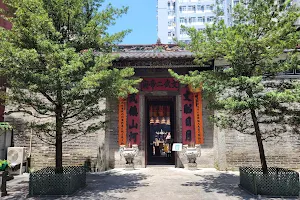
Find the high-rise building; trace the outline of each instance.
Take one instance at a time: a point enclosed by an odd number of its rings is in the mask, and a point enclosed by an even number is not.
[[[232,12],[232,7],[240,1],[238,0],[157,0],[157,17],[158,23],[157,28],[158,38],[160,38],[161,42],[166,44],[170,44],[174,42],[173,39],[175,38],[180,41],[186,42],[190,42],[190,37],[184,31],[180,26],[183,25],[189,27],[194,27],[200,30],[205,28],[207,24],[212,23],[216,15],[217,6],[221,10],[223,14],[218,17],[223,19],[227,25],[231,25],[232,21],[230,13]]]

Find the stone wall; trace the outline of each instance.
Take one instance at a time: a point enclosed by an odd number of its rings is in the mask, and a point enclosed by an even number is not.
[[[215,167],[220,170],[237,170],[241,166],[252,166],[261,167],[259,153],[257,143],[255,135],[251,135],[243,134],[237,131],[233,130],[221,130],[215,126],[215,137],[214,141],[216,145],[214,153],[215,157]],[[294,169],[300,169],[300,141],[299,135],[292,134],[291,132],[287,132],[276,138],[270,138],[263,142],[264,146],[267,163],[269,167],[280,167]]]
[[[36,133],[28,128],[26,124],[37,119],[34,118],[26,114],[16,113],[9,115],[5,117],[5,121],[8,121],[14,127],[13,134],[13,143],[15,147],[27,147],[27,156],[31,155],[31,168],[34,170],[49,166],[55,166],[55,146],[47,144],[39,139]],[[106,158],[104,142],[105,140],[105,130],[99,130],[95,132],[90,134],[84,135],[63,144],[63,165],[83,165],[87,159],[91,159],[92,163],[98,170],[102,170],[106,169]],[[100,102],[102,109],[106,108],[104,102]],[[7,106],[5,111],[9,111],[12,107]],[[31,140],[31,150],[29,149]],[[103,116],[101,120],[105,120]]]
[[[212,113],[205,108],[208,102],[203,100],[204,143],[201,147],[201,157],[197,159],[198,167],[215,167],[221,170],[227,170],[236,169],[240,166],[260,166],[260,160],[255,136],[242,134],[231,130],[222,130],[212,125],[208,118]],[[108,121],[106,131],[101,130],[91,134],[80,137],[67,143],[63,144],[63,165],[82,165],[88,157],[92,160],[98,170],[105,170],[111,168],[123,168],[125,165],[125,159],[120,157],[118,141],[118,102],[110,100],[105,105],[110,108],[111,113],[105,117]],[[274,138],[264,142],[267,160],[269,166],[274,166],[300,169],[300,143],[299,136],[287,133],[278,138]],[[33,169],[39,169],[48,166],[53,166],[55,163],[55,148],[42,142],[33,131],[32,136],[32,144],[31,155],[32,161],[31,165]],[[29,154],[31,131],[27,128],[26,123],[35,120],[27,115],[19,114],[13,114],[5,117],[5,121],[9,121],[14,127],[14,146],[23,146],[27,148]],[[180,95],[176,94],[176,100],[177,104],[176,109],[176,121],[177,141],[182,141],[181,124],[181,112]],[[136,167],[145,167],[145,144],[142,138],[141,142],[139,155],[135,160]],[[186,167],[187,161],[185,157],[181,153],[177,153],[176,167]],[[144,111],[145,96],[140,94],[140,118],[144,119]],[[144,135],[146,128],[144,123],[141,123],[141,138],[145,137]],[[7,107],[7,111],[11,108]],[[105,107],[103,102],[103,108]]]
[[[265,151],[267,163],[269,167],[275,166],[279,167],[299,169],[300,167],[300,141],[299,135],[295,135],[289,132],[287,132],[276,138],[267,139],[264,143],[263,142]],[[247,135],[239,133],[236,131],[228,131],[225,137],[226,151],[227,169],[236,169],[240,166],[260,166],[260,161],[258,148],[255,135]]]

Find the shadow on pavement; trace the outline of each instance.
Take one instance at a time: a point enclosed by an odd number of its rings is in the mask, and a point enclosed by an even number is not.
[[[239,197],[244,200],[255,199],[254,196],[251,195],[245,191],[239,188],[238,183],[239,185],[239,176],[232,174],[222,174],[224,173],[217,175],[203,175],[195,174],[195,176],[199,176],[200,180],[196,182],[187,182],[183,184],[180,185],[185,186],[191,186],[202,187],[202,188],[206,193],[210,193],[212,192],[220,194],[225,194],[226,196],[235,197]]]
[[[8,196],[2,197],[3,199],[8,200],[25,199],[26,194],[28,194],[28,181],[18,181],[17,184],[10,184],[15,180],[10,180],[12,181],[7,182],[7,188]]]
[[[122,193],[126,193],[136,191],[138,187],[145,187],[149,184],[146,182],[147,176],[143,174],[137,173],[122,173],[122,174],[115,172],[108,172],[104,173],[99,173],[87,174],[87,186],[78,192],[73,195],[69,196],[49,196],[25,198],[27,197],[23,196],[28,194],[28,182],[23,182],[14,186],[15,187],[10,189],[18,192],[11,192],[10,196],[5,197],[5,200],[21,199],[38,200],[56,200],[60,199],[71,200],[87,200],[91,199],[112,200],[119,200],[126,199],[121,197]]]
[[[145,187],[149,185],[145,180],[148,179],[146,175],[138,173],[129,173],[121,174],[114,172],[108,172],[103,174],[92,174],[88,175],[87,180],[87,187],[83,190],[78,193],[72,198],[66,198],[69,199],[113,199],[111,200],[118,199],[125,199],[123,198],[110,196],[106,193],[112,194],[116,194],[132,192],[136,191],[138,187]]]

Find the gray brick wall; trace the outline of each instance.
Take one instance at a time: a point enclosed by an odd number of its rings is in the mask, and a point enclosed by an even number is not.
[[[240,166],[246,165],[249,166],[260,166],[259,155],[255,136],[242,134],[231,130],[222,130],[212,125],[208,118],[212,113],[205,108],[208,102],[204,100],[203,104],[204,138],[204,143],[201,147],[202,156],[197,159],[198,167],[215,167],[221,170],[232,169],[236,169]],[[98,170],[105,170],[111,168],[123,168],[125,165],[125,159],[120,157],[118,141],[118,104],[117,100],[109,100],[102,106],[110,108],[111,113],[105,117],[108,121],[106,130],[100,130],[94,133],[80,137],[63,145],[63,165],[82,165],[87,158],[91,158]],[[299,136],[288,132],[281,135],[281,138],[274,138],[264,142],[268,165],[289,168],[300,168],[300,143]],[[32,149],[31,153],[32,161],[32,168],[39,169],[48,166],[54,166],[55,162],[55,147],[43,143],[33,131],[32,138]],[[31,135],[31,131],[27,128],[26,123],[35,119],[24,114],[14,114],[6,116],[5,120],[10,122],[14,127],[14,146],[26,146],[29,154],[29,147]],[[177,104],[176,111],[176,121],[177,141],[182,141],[181,126],[181,116],[180,95],[176,94],[176,100]],[[138,156],[135,160],[136,167],[145,167],[145,142],[141,140],[140,152]],[[187,165],[187,159],[180,153],[178,153],[176,167],[183,167]],[[145,97],[140,94],[140,110],[141,120],[144,119],[144,109]],[[141,123],[141,138],[144,138],[145,128],[145,124]],[[8,105],[7,111],[11,108]]]
[[[55,146],[47,144],[42,141],[38,138],[38,134],[28,128],[27,123],[38,120],[26,114],[15,113],[5,117],[5,121],[10,122],[14,128],[13,132],[14,132],[13,142],[15,147],[27,147],[27,155],[31,154],[31,168],[35,170],[48,166],[55,166]],[[63,165],[83,165],[87,158],[91,159],[93,164],[100,170],[105,170],[105,162],[106,160],[104,147],[105,135],[105,130],[99,130],[95,132],[90,134],[84,135],[80,137],[63,144]],[[100,102],[102,108],[106,108],[104,102]],[[7,106],[5,111],[8,111],[13,107]],[[30,139],[31,137],[31,145],[32,147],[30,152]],[[100,119],[104,121],[104,118]]]
[[[299,136],[294,134],[287,132],[283,134],[282,133],[281,137],[269,139],[266,141],[264,141],[264,147],[268,166],[270,167],[274,166],[287,168],[298,169],[300,168],[300,143]],[[255,135],[248,135],[239,133],[236,131],[231,131],[227,130],[226,139],[226,147],[227,169],[236,169],[240,166],[260,166],[260,161],[258,148]]]

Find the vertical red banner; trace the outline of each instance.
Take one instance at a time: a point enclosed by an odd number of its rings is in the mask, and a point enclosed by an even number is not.
[[[118,141],[119,145],[126,145],[126,132],[127,126],[126,119],[126,106],[127,100],[125,99],[119,99],[118,110]]]
[[[182,140],[183,144],[187,144],[195,142],[194,125],[194,114],[193,110],[194,110],[193,98],[193,94],[189,91],[188,87],[181,88],[181,92],[180,90],[181,95],[181,99],[182,119]]]
[[[195,130],[195,144],[203,144],[204,142],[203,127],[203,123],[202,106],[202,97],[201,92],[196,92],[198,93],[193,93],[194,108],[194,112]]]
[[[140,129],[139,110],[139,95],[137,94],[132,94],[128,96],[128,107],[127,105],[128,113],[128,136],[128,141],[131,145],[134,144],[140,144]]]

